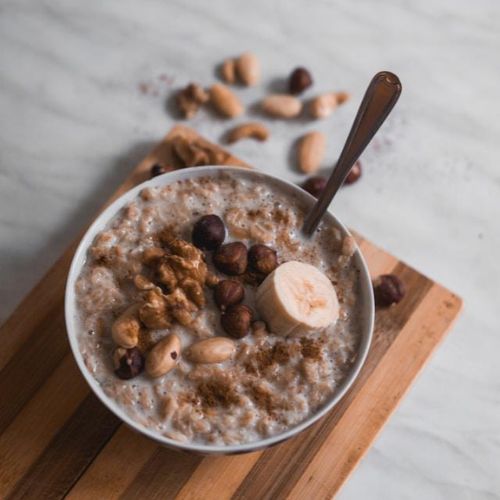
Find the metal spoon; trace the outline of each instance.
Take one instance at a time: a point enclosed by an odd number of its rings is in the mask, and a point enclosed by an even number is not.
[[[307,215],[303,224],[302,231],[306,236],[310,237],[317,227],[334,196],[343,183],[351,168],[374,136],[391,111],[400,96],[402,88],[399,78],[391,72],[384,71],[376,74],[370,83],[365,93],[347,140],[325,188],[315,204]]]

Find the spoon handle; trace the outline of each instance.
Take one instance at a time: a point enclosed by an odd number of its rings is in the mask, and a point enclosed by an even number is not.
[[[402,87],[398,77],[390,72],[384,71],[376,74],[370,83],[365,93],[352,127],[341,154],[324,190],[311,210],[306,217],[302,230],[306,236],[311,236],[315,230],[334,196],[343,183],[351,168],[369,143],[389,114],[400,96]]]

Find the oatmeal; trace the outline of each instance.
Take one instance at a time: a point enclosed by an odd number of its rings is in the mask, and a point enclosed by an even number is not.
[[[180,441],[222,445],[252,442],[286,431],[313,414],[335,394],[356,359],[360,336],[359,274],[351,259],[355,247],[350,237],[343,238],[339,230],[323,222],[312,240],[306,241],[300,235],[305,209],[301,201],[278,186],[225,174],[179,181],[165,187],[147,187],[117,214],[94,239],[75,287],[79,328],[76,337],[86,366],[106,394],[140,425],[161,435]]]

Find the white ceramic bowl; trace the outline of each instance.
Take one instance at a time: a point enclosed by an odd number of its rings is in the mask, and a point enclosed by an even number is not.
[[[311,207],[316,199],[294,184],[258,171],[233,167],[207,166],[179,170],[156,177],[135,187],[120,197],[104,210],[90,227],[82,239],[73,258],[68,277],[65,294],[65,318],[70,345],[79,368],[90,387],[102,402],[119,418],[135,430],[163,445],[171,448],[204,454],[222,454],[243,453],[265,448],[286,440],[307,428],[331,410],[339,401],[352,385],[359,373],[368,353],[372,336],[374,320],[374,303],[372,286],[367,266],[358,248],[355,252],[353,258],[354,265],[359,269],[360,291],[362,307],[361,332],[362,336],[357,358],[350,371],[334,395],[322,406],[320,410],[297,425],[280,434],[258,441],[234,445],[205,445],[194,443],[181,443],[158,434],[142,426],[129,417],[116,403],[106,395],[98,383],[86,367],[79,349],[77,339],[77,327],[75,297],[75,283],[85,262],[87,251],[96,236],[125,204],[133,200],[144,187],[164,186],[180,180],[205,176],[215,176],[223,170],[244,178],[250,178],[261,183],[272,182],[278,183],[285,190],[297,196]],[[344,236],[348,234],[347,228],[328,211],[324,217],[341,231]]]

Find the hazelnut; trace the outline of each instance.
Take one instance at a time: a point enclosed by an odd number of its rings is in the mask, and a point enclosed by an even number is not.
[[[202,216],[195,224],[192,233],[192,240],[194,245],[199,248],[205,250],[214,250],[220,246],[224,241],[226,232],[224,224],[220,217],[214,214]]]
[[[404,284],[398,276],[391,274],[379,276],[374,282],[374,292],[376,304],[379,306],[386,307],[401,301],[405,294],[406,290]]]
[[[349,185],[354,183],[361,177],[362,173],[361,163],[358,161],[356,161],[348,174],[345,179],[344,184],[345,184]]]
[[[263,274],[269,274],[276,268],[278,264],[276,251],[262,244],[256,244],[251,247],[248,253],[248,260],[250,268],[253,270]]]
[[[252,311],[248,306],[241,304],[237,304],[229,307],[225,313],[221,317],[221,323],[224,330],[231,336],[235,338],[244,338],[250,331],[253,315]]]
[[[323,177],[315,176],[316,177],[311,177],[304,182],[301,186],[303,189],[315,197],[319,197],[322,192],[326,186],[328,180]]]
[[[118,348],[114,351],[113,360],[115,369],[115,373],[120,379],[127,380],[139,375],[144,370],[144,359],[138,348],[135,347],[130,349]]]
[[[240,275],[244,273],[247,267],[247,263],[248,259],[246,246],[241,242],[232,242],[234,243],[225,244],[218,248],[213,257],[213,262],[217,269],[226,274],[231,275]]]
[[[150,172],[150,177],[152,178],[163,174],[171,170],[171,169],[168,168],[160,164],[155,164],[151,167]]]
[[[296,95],[301,93],[313,84],[313,80],[311,75],[308,70],[302,67],[297,67],[291,74],[289,78],[289,92]]]
[[[245,294],[243,285],[240,282],[232,280],[221,280],[215,288],[214,295],[215,301],[221,310],[221,311],[225,311],[227,307],[238,304],[243,300]]]

